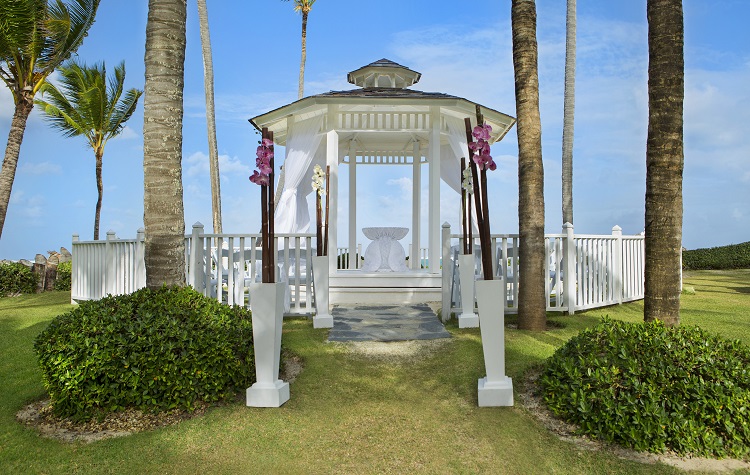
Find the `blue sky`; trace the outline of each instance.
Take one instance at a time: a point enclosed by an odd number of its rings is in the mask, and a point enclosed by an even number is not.
[[[318,0],[309,18],[305,95],[352,88],[346,81],[346,73],[383,57],[422,72],[422,79],[413,89],[449,93],[515,116],[509,1],[478,0],[468,3],[443,0],[382,0],[378,2]],[[615,0],[604,2],[578,2],[578,44],[574,162],[574,216],[576,233],[607,234],[618,224],[626,235],[643,231],[647,118],[647,27],[644,0]],[[745,24],[750,15],[750,4],[744,0],[685,0],[686,97],[685,101],[684,246],[690,249],[750,241],[750,169],[750,88],[750,34]],[[225,232],[256,232],[260,226],[258,188],[249,183],[258,137],[246,119],[296,100],[299,57],[300,18],[288,3],[272,0],[208,1],[216,81],[217,122]],[[35,110],[28,123],[0,249],[0,258],[22,259],[70,244],[74,232],[85,241],[92,238],[96,191],[93,154],[82,138],[63,139]],[[561,231],[560,165],[563,90],[565,1],[537,1],[540,86],[547,233]],[[186,229],[198,220],[210,227],[211,220],[201,54],[196,6],[189,0],[183,159]],[[109,143],[104,154],[104,196],[100,234],[113,229],[119,237],[133,237],[143,221],[142,114],[141,105],[123,134]],[[78,54],[84,62],[106,61],[109,70],[124,59],[127,70],[126,86],[142,88],[147,0],[102,1],[96,21]],[[410,225],[411,179],[409,167],[375,167],[359,176],[358,226]],[[517,148],[515,128],[492,150],[499,169],[490,174],[492,232],[517,233]],[[12,111],[10,93],[0,88],[0,136],[7,137]],[[457,224],[458,200],[444,188],[441,220]],[[346,217],[346,179],[342,179],[339,213]]]

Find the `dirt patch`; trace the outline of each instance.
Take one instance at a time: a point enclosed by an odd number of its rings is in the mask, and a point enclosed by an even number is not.
[[[129,409],[108,414],[103,420],[93,420],[86,422],[76,422],[66,419],[62,419],[54,415],[49,400],[43,400],[25,406],[16,416],[17,420],[25,425],[35,428],[44,437],[51,438],[67,442],[81,442],[88,443],[109,438],[125,436],[136,433],[176,424],[184,420],[203,415],[208,405],[201,405],[192,412],[177,410],[150,413],[135,409]]]
[[[49,399],[32,403],[21,409],[16,415],[16,419],[21,423],[37,430],[42,437],[50,438],[70,443],[75,442],[87,443],[110,438],[126,436],[136,433],[173,425],[185,420],[204,415],[208,408],[209,404],[199,404],[194,411],[175,410],[152,413],[134,409],[129,409],[108,414],[103,420],[94,420],[86,422],[76,422],[66,419],[62,419],[54,415]],[[280,376],[283,381],[293,382],[303,369],[303,362],[299,357],[290,353],[284,353],[284,369]],[[244,402],[244,392],[237,397]]]
[[[589,437],[575,434],[577,427],[562,420],[553,415],[546,407],[541,399],[538,382],[540,370],[535,370],[527,373],[519,382],[517,389],[517,402],[546,428],[561,439],[574,444],[582,450],[600,450],[607,451],[623,459],[649,464],[662,463],[687,471],[696,471],[720,473],[726,473],[742,469],[750,469],[750,462],[733,459],[715,459],[692,457],[682,457],[675,454],[654,454],[636,451],[600,441]]]
[[[421,358],[437,352],[452,340],[446,339],[434,339],[432,340],[413,340],[386,342],[367,341],[363,342],[352,342],[334,343],[345,346],[347,350],[353,353],[377,360],[403,360],[407,361]]]

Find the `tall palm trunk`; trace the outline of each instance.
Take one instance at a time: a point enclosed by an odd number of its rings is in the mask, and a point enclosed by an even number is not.
[[[302,22],[301,45],[301,57],[299,78],[298,93],[298,98],[302,99],[304,95],[304,78],[306,58],[306,35],[308,16],[308,12],[303,7],[302,12]]]
[[[21,92],[20,99],[16,104],[9,132],[5,154],[0,173],[0,237],[3,231],[20,152],[20,148],[23,138],[26,126],[27,120],[33,108],[33,94]]]
[[[212,206],[213,227],[214,233],[222,233],[221,199],[219,165],[215,119],[214,80],[212,56],[206,0],[197,0],[203,61],[204,65],[204,83],[206,107],[206,117],[208,138],[209,160]]]
[[[96,180],[98,196],[96,206],[94,226],[94,240],[99,240],[99,233],[100,217],[103,195],[102,165],[103,149],[100,147],[95,150],[95,158],[96,162],[95,164]]]
[[[519,155],[518,163],[519,171],[519,256],[520,260],[519,279],[519,329],[542,331],[546,329],[546,311],[544,263],[545,256],[544,235],[544,200],[543,187],[544,177],[541,142],[541,126],[539,108],[538,60],[536,33],[536,10],[534,0],[512,0],[511,11],[517,123]]]
[[[573,224],[573,149],[574,127],[575,92],[576,34],[576,0],[567,0],[565,69],[563,133],[562,140],[562,208],[563,224],[568,223]]]
[[[149,0],[149,6],[146,36],[144,122],[144,207],[146,283],[149,288],[157,288],[163,285],[185,285],[183,192],[181,171],[184,69],[186,38],[186,0]]]
[[[649,55],[648,81],[649,117],[646,157],[645,246],[645,286],[644,317],[646,321],[658,319],[669,325],[679,325],[680,293],[680,260],[682,241],[683,202],[682,197],[682,176],[684,163],[683,138],[684,58],[683,50],[684,34],[682,0],[647,0]]]

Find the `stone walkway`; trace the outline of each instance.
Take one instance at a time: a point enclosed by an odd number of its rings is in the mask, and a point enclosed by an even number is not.
[[[328,340],[340,342],[350,341],[378,341],[382,342],[450,338],[450,334],[446,330],[436,315],[427,304],[416,304],[412,305],[384,306],[367,305],[335,306],[332,311],[334,326],[330,331]]]

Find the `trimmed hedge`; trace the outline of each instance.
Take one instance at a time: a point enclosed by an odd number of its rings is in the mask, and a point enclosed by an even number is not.
[[[666,328],[661,322],[635,324],[604,319],[601,323],[573,337],[547,360],[540,379],[544,401],[553,413],[579,426],[579,432],[639,450],[659,453],[670,450],[682,455],[742,458],[750,454],[750,348],[737,341],[728,341],[695,327]]]
[[[240,307],[229,307],[202,295],[190,288],[164,288],[157,290],[143,289],[131,294],[82,303],[72,311],[56,317],[36,339],[34,345],[42,372],[44,385],[50,396],[55,413],[59,416],[82,420],[131,407],[152,411],[178,409],[193,410],[198,401],[214,402],[226,399],[250,386],[255,378],[250,311]]]
[[[687,270],[726,269],[743,269],[750,268],[750,242],[745,242],[740,244],[683,251],[682,263],[683,269]]]
[[[72,282],[71,278],[72,270],[72,263],[69,261],[58,264],[57,273],[56,279],[54,285],[54,290],[65,291],[70,291]]]
[[[18,263],[4,263],[0,265],[0,297],[22,293],[32,293],[36,292],[37,282],[37,277],[28,266]]]

